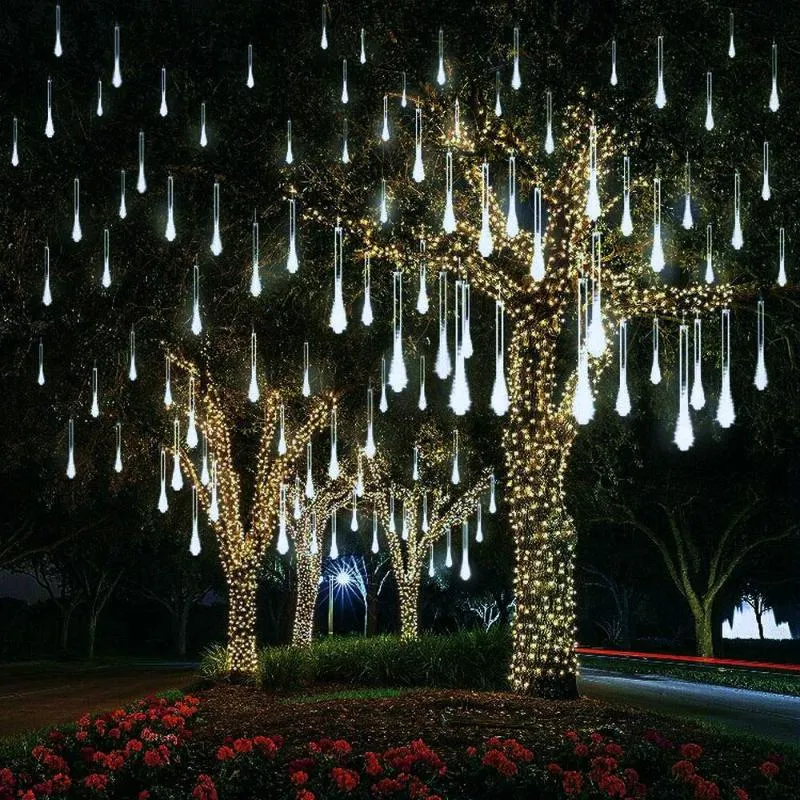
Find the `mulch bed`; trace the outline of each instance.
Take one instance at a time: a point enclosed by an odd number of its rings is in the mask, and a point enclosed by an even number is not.
[[[733,749],[724,736],[712,735],[692,723],[583,698],[571,701],[548,701],[506,693],[457,690],[416,690],[394,697],[370,699],[335,699],[293,703],[291,694],[265,691],[248,687],[222,684],[199,692],[202,702],[200,716],[193,725],[195,741],[202,746],[217,747],[227,736],[284,735],[288,749],[301,751],[310,740],[326,736],[346,739],[359,750],[379,750],[421,738],[444,758],[463,754],[466,746],[478,744],[490,736],[513,737],[545,757],[563,743],[563,732],[573,729],[579,732],[604,731],[622,745],[639,738],[652,727],[677,743],[696,741],[704,746],[706,764],[729,769],[733,760],[750,767],[766,756],[769,750],[737,743]],[[313,687],[314,696],[350,687],[325,687]]]

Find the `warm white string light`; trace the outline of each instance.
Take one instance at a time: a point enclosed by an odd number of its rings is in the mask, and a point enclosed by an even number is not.
[[[730,427],[735,420],[735,413],[730,384],[731,351],[730,334],[730,309],[723,309],[721,315],[721,388],[716,416],[717,422],[724,428]]]
[[[754,379],[754,384],[759,391],[763,391],[768,386],[768,379],[765,361],[765,307],[763,298],[757,301],[757,362]]]
[[[679,327],[679,357],[678,361],[679,371],[679,408],[673,440],[679,450],[686,452],[694,442],[694,437],[689,407],[689,326],[683,323]]]

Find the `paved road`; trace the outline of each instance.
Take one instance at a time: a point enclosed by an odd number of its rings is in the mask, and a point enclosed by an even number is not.
[[[719,724],[783,742],[798,744],[800,740],[800,698],[719,686],[682,681],[658,675],[630,675],[594,669],[583,669],[579,682],[579,691],[588,697],[620,705],[627,705],[673,716],[686,717]]]
[[[101,712],[127,705],[144,696],[186,686],[196,679],[196,673],[188,669],[186,665],[167,664],[156,667],[151,665],[128,669],[115,667],[95,668],[52,675],[0,677],[0,737],[16,734],[48,726],[71,722],[87,712]]]

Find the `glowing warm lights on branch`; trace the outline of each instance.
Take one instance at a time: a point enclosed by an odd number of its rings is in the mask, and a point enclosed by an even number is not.
[[[679,407],[675,431],[673,440],[680,451],[686,451],[691,447],[694,441],[694,437],[689,407],[689,332],[688,325],[682,323],[679,327],[679,357],[678,361]]]
[[[721,387],[716,416],[717,422],[724,428],[730,427],[735,420],[735,413],[730,384],[731,351],[730,332],[730,309],[723,309],[721,315]]]
[[[767,372],[765,362],[765,308],[763,299],[758,299],[757,304],[757,362],[754,379],[754,384],[759,391],[763,391],[767,387],[768,381]]]

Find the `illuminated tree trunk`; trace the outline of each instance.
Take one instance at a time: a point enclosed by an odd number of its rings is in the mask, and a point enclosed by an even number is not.
[[[258,667],[255,624],[256,620],[256,599],[257,581],[255,564],[248,561],[243,564],[229,566],[226,572],[228,591],[228,645],[230,661],[230,671],[232,675],[254,675]]]
[[[298,552],[296,560],[297,578],[297,600],[295,610],[291,642],[294,647],[308,647],[312,644],[315,612],[321,569],[321,555],[312,555],[307,552]]]
[[[396,576],[399,600],[400,624],[400,634],[402,639],[407,640],[416,639],[419,634],[419,601],[421,580],[419,566]]]
[[[517,323],[509,348],[510,419],[503,438],[508,484],[505,494],[515,545],[514,591],[517,606],[513,624],[513,649],[509,681],[515,691],[551,698],[576,696],[575,612],[574,565],[576,534],[573,521],[564,508],[563,477],[575,433],[572,417],[564,408],[556,405],[553,395],[555,379],[555,346],[537,348],[538,360],[532,356],[534,322],[526,320]]]

